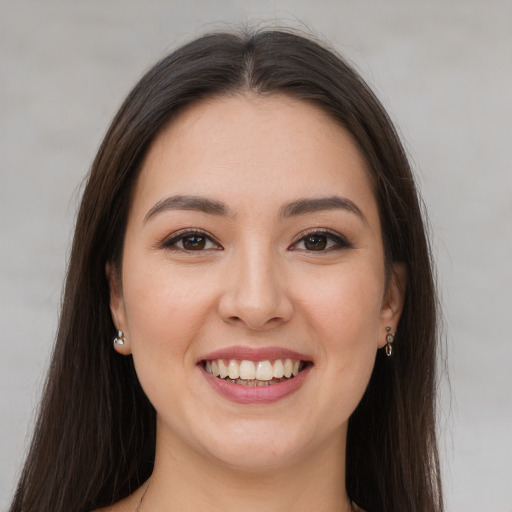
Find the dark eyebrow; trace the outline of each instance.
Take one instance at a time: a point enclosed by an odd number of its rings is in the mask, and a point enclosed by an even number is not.
[[[159,213],[170,210],[193,210],[213,215],[219,215],[226,216],[231,215],[229,209],[225,203],[218,201],[197,196],[177,195],[165,198],[155,204],[144,217],[144,223],[148,220]]]
[[[340,209],[350,212],[356,215],[367,224],[368,223],[366,218],[358,206],[352,200],[338,196],[329,196],[331,197],[319,198],[306,198],[297,200],[287,204],[282,207],[280,213],[282,217],[289,217],[327,210]]]

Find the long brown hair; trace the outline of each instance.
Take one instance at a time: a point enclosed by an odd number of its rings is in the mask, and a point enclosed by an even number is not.
[[[84,511],[114,503],[132,492],[151,474],[155,448],[155,411],[139,385],[131,357],[121,358],[113,351],[111,341],[115,333],[109,309],[109,289],[105,273],[106,263],[119,266],[132,191],[144,157],[153,139],[180,109],[205,97],[247,91],[264,95],[280,92],[315,104],[351,132],[367,162],[379,208],[387,264],[403,261],[409,273],[405,301],[391,359],[379,351],[368,389],[349,422],[345,484],[350,498],[370,512],[440,512],[443,508],[435,420],[436,362],[436,299],[429,249],[416,188],[404,150],[388,116],[368,86],[344,60],[322,44],[287,30],[267,30],[254,32],[209,34],[186,44],[155,65],[133,89],[115,117],[93,163],[78,214],[56,342],[31,447],[9,512],[59,512]]]

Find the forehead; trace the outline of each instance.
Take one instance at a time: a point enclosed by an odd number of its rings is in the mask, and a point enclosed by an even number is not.
[[[248,94],[233,96],[221,96],[196,103],[181,112],[154,140],[145,159],[135,191],[133,210],[141,209],[140,215],[155,202],[170,194],[189,194],[209,196],[232,205],[234,209],[245,206],[248,201],[262,205],[262,209],[277,208],[283,203],[301,197],[313,196],[318,197],[340,194],[375,207],[371,183],[364,159],[350,133],[319,108],[307,102],[282,95],[263,96]]]

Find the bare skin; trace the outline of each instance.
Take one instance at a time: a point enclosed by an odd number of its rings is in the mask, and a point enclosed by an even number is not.
[[[121,355],[132,355],[141,384],[157,412],[157,445],[153,476],[132,495],[106,509],[113,512],[160,511],[186,512],[191,511],[350,512],[352,506],[344,487],[347,422],[368,385],[377,350],[385,345],[386,327],[396,328],[401,313],[406,275],[400,266],[395,266],[390,280],[386,279],[378,209],[363,158],[349,134],[315,106],[284,96],[242,96],[211,98],[184,111],[153,141],[136,187],[128,222],[121,275],[107,267],[111,290],[111,307],[114,324],[126,334],[126,344],[117,348]],[[282,399],[263,403],[239,403],[219,393],[210,383],[204,363],[207,353],[233,347],[276,348],[300,352],[310,362],[309,372],[298,389]]]

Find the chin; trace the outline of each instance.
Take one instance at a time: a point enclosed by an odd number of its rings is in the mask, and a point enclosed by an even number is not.
[[[295,464],[300,458],[301,449],[288,447],[275,450],[275,446],[269,447],[267,443],[266,447],[253,442],[246,445],[237,445],[236,449],[225,447],[221,450],[211,450],[210,455],[214,457],[218,463],[238,472],[256,473],[265,472],[282,469]]]
[[[310,443],[306,439],[304,427],[294,429],[287,425],[277,425],[265,422],[251,421],[232,423],[228,431],[213,433],[214,437],[209,439],[204,446],[209,456],[222,464],[239,471],[257,472],[283,468],[295,464],[302,459],[307,457],[307,447]]]

